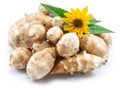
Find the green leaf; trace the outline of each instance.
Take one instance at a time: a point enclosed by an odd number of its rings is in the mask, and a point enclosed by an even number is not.
[[[100,20],[92,19],[91,21],[90,19],[90,24],[88,24],[89,26],[94,25],[99,22],[100,22]]]
[[[41,5],[47,9],[50,14],[54,17],[56,16],[65,17],[64,13],[69,12],[61,8],[49,5],[41,3]]]
[[[95,34],[108,33],[112,33],[114,32],[110,30],[98,25],[93,25],[88,27],[91,28],[89,30],[91,34]]]

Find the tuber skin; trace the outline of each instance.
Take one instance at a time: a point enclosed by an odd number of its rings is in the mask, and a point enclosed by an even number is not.
[[[45,27],[44,26],[39,24],[34,24],[36,25],[32,25],[29,30],[29,37],[30,37],[34,40],[45,40]]]
[[[87,34],[83,36],[80,40],[81,41],[80,48],[87,51],[88,53],[92,54],[105,58],[107,53],[108,53],[108,48],[105,42],[104,41],[104,40],[97,36],[92,34]]]
[[[61,18],[62,17],[57,16],[53,18],[52,22],[52,26],[60,26],[58,27],[63,28],[63,22]]]
[[[58,54],[59,55],[63,57],[69,57],[75,55],[76,55],[79,50],[79,41],[78,37],[76,33],[67,33],[63,35],[56,45],[56,47]]]
[[[26,71],[29,79],[35,80],[40,79],[47,75],[52,69],[53,68],[56,57],[56,52],[55,48],[47,48],[42,51],[39,51],[33,54],[29,61],[27,65]]]
[[[10,66],[14,67],[16,69],[25,69],[28,61],[29,60],[31,56],[31,52],[27,49],[23,47],[19,47],[17,48],[13,51],[12,52],[10,55]]]
[[[41,24],[45,26],[46,31],[50,28],[52,27],[52,23],[51,23],[53,19],[51,16],[43,14],[44,13],[38,12],[40,13],[34,13],[27,15],[25,15],[25,19],[30,25],[30,26],[34,24]]]
[[[22,19],[20,20],[12,26],[9,32],[9,40],[8,38],[9,44],[11,47],[12,48],[14,49],[18,47],[23,47],[27,48],[31,47],[31,46],[33,42],[34,41],[30,38],[28,33],[29,29],[29,24],[24,20],[26,19]]]
[[[61,30],[58,26],[55,26],[51,28],[47,31],[46,37],[47,35],[47,40],[54,44],[55,45],[62,36],[63,34],[62,28]]]
[[[39,41],[34,43],[33,42],[32,49],[32,53],[34,53],[38,51],[41,51],[46,48],[53,47],[55,46],[47,41]]]
[[[52,23],[51,23],[53,19],[54,18],[48,15],[45,15],[41,13],[38,13],[41,15],[39,17],[42,22],[43,26],[44,25],[46,29],[46,31],[50,28],[52,27]]]
[[[52,23],[51,23],[53,19],[50,15],[46,15],[40,12],[39,13],[35,13],[27,15],[25,15],[25,17],[26,21],[30,23],[30,25],[37,24],[41,24],[45,26],[46,31],[50,28],[52,27]]]
[[[112,43],[112,38],[110,34],[111,33],[104,33],[96,35],[103,39],[108,46],[109,47]]]
[[[73,75],[75,72],[79,72],[84,73],[90,72],[99,67],[106,62],[105,61],[103,58],[102,58],[95,55],[89,54],[85,52],[87,51],[83,51],[83,52],[72,57],[66,58],[68,59],[65,58],[60,60],[55,66],[51,72],[51,74],[69,74]]]
[[[14,48],[20,47],[31,48],[33,43],[38,41],[38,39],[43,40],[45,39],[45,33],[46,33],[48,29],[52,27],[52,23],[51,23],[53,18],[50,16],[46,15],[42,13],[34,13],[27,15],[26,13],[25,17],[16,22],[11,28],[9,32],[9,46],[10,44],[11,48],[16,49]],[[39,34],[40,32],[40,35],[37,34]],[[38,30],[39,29],[41,30]],[[31,32],[32,31],[34,32]],[[37,33],[36,32],[37,30]]]
[[[9,37],[8,35],[9,40],[8,38],[9,46],[12,46],[10,47],[14,49],[18,46],[17,42],[18,43],[20,39],[19,36],[19,31],[17,30],[17,26],[14,24],[11,28],[9,32]]]
[[[39,6],[39,10],[38,8],[39,12],[40,12],[46,15],[49,15],[49,13],[43,6]]]

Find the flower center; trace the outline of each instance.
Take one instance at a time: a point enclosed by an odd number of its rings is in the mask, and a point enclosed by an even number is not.
[[[77,27],[82,27],[83,23],[82,24],[82,20],[78,19],[75,19],[73,22],[74,26]]]

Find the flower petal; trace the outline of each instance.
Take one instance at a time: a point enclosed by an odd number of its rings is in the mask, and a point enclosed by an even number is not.
[[[83,32],[87,34],[90,33],[88,27],[89,26],[84,26],[83,28]]]
[[[68,13],[64,13],[64,15],[68,18],[73,20],[75,18],[71,15],[73,14]]]
[[[78,33],[78,36],[81,38],[83,36],[83,32],[81,28]]]
[[[75,13],[75,11],[72,7],[71,9],[71,13]]]
[[[73,29],[68,32],[76,32],[77,34],[77,28],[73,27]]]
[[[88,20],[92,19],[93,16],[90,14],[86,16],[82,19],[84,20]]]
[[[70,31],[74,29],[74,26],[68,25],[64,27],[65,32],[66,31]]]
[[[75,16],[76,11],[72,8],[71,9],[71,14],[74,18]]]
[[[77,8],[76,11],[76,18],[80,18],[80,16],[81,12],[79,8]]]
[[[72,23],[74,21],[72,19],[64,18],[62,18],[62,21],[68,23]]]
[[[88,7],[86,7],[82,10],[81,14],[81,18],[82,17],[86,16],[88,11]]]

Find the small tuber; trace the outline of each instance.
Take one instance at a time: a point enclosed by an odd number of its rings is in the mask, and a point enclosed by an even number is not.
[[[55,48],[47,48],[41,51],[39,51],[33,54],[29,61],[27,65],[26,71],[27,71],[28,78],[32,79],[33,80],[41,79],[42,78],[48,74],[52,69],[53,68],[56,57],[56,52]]]
[[[58,27],[63,28],[63,22],[61,18],[62,17],[57,16],[53,18],[52,22],[52,26],[60,26]]]
[[[47,31],[47,35],[46,36],[48,41],[49,41],[54,44],[56,44],[61,37],[62,37],[63,33],[62,29],[61,29],[57,26],[55,26],[51,28]]]
[[[25,69],[28,61],[29,60],[31,56],[31,52],[27,49],[23,47],[19,47],[15,49],[10,55],[10,66],[11,66],[17,69]]]
[[[56,45],[56,50],[57,48],[58,55],[65,57],[69,57],[75,55],[76,55],[79,50],[79,41],[78,37],[76,33],[67,33],[63,35]]]
[[[41,12],[46,15],[49,15],[49,12],[45,9],[46,8],[40,5],[38,10],[40,11],[38,12]]]
[[[97,36],[92,34],[87,34],[83,36],[80,40],[81,41],[80,48],[87,51],[88,53],[92,54],[105,58],[107,53],[108,53],[108,48],[105,42],[104,41],[104,40]]]
[[[104,33],[96,35],[103,39],[108,46],[110,46],[112,43],[112,38],[110,34],[108,33]]]
[[[39,24],[34,24],[36,25],[32,25],[29,30],[29,36],[34,40],[45,40],[45,27],[44,26]]]
[[[33,42],[32,49],[32,53],[34,53],[38,51],[41,51],[46,48],[53,47],[53,45],[47,41],[38,41],[34,43]]]

